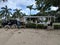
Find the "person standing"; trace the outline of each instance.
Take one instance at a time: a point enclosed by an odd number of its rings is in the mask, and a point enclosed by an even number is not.
[[[53,29],[52,26],[53,22],[52,21],[48,21],[48,24],[47,29]]]

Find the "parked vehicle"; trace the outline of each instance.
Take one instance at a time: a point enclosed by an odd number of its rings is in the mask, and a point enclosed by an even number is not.
[[[4,27],[8,25],[9,27],[13,27],[11,26],[15,25],[15,27],[19,27],[18,26],[17,20],[5,20],[4,22],[3,20],[1,25]],[[20,27],[20,23],[19,21],[19,25]]]

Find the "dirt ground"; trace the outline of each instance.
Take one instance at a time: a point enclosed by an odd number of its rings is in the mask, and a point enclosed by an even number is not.
[[[5,29],[0,29],[0,45],[60,45],[60,30],[46,31],[48,30],[38,29],[7,29],[9,30]]]

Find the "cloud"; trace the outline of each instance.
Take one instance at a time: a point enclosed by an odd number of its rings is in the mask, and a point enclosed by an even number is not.
[[[29,14],[29,9],[26,8],[26,6],[33,4],[34,4],[33,8],[34,6],[35,8],[35,0],[7,0],[9,1],[4,3],[2,2],[0,3],[0,7],[4,7],[6,5],[9,7],[7,8],[17,9],[15,8],[22,9],[23,14],[24,13]]]
[[[51,10],[57,11],[56,10],[59,8],[57,7],[51,6]]]
[[[25,6],[25,7],[34,3],[36,1],[32,0],[16,0],[18,1],[14,0],[7,0],[9,1],[4,3],[2,2],[0,3],[0,7],[2,7],[6,5],[10,8],[20,8],[21,6]]]
[[[17,9],[15,8],[22,9],[22,12],[28,14],[30,14],[30,10],[27,8],[25,7],[32,4],[34,4],[33,8],[35,8],[36,7],[35,2],[35,0],[8,0],[8,2],[2,3],[4,2],[0,2],[0,8],[5,6],[6,5],[9,7],[7,8]],[[35,10],[32,10],[31,13],[33,14],[35,14],[39,11]],[[57,10],[58,8],[52,6],[51,9],[52,10]]]

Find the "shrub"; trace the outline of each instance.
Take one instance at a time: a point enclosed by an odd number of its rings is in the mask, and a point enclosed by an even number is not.
[[[39,24],[38,23],[37,28],[44,29],[46,29],[48,27],[43,25],[45,24]]]
[[[48,27],[46,26],[45,26],[42,24],[37,24],[37,25],[33,23],[30,23],[25,25],[27,26],[25,27],[30,28],[34,28],[45,29]]]
[[[27,26],[25,27],[30,28],[36,28],[36,24],[30,23],[25,25]]]
[[[2,23],[2,20],[0,20],[0,28],[2,28],[2,24],[1,26]]]
[[[54,25],[54,29],[60,29],[60,25]]]

